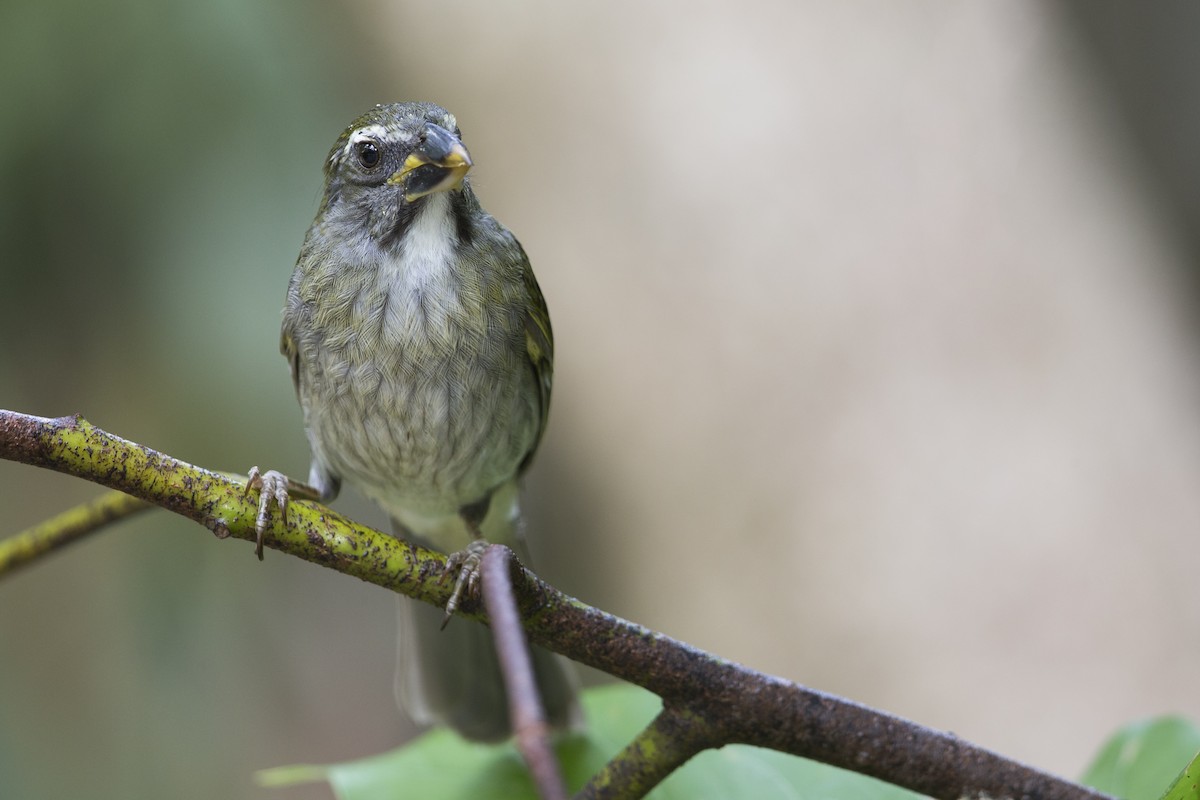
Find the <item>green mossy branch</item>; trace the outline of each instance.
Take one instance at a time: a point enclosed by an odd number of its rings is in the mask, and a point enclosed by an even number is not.
[[[0,577],[28,564],[49,553],[73,543],[113,522],[154,507],[150,504],[119,491],[111,491],[94,500],[71,509],[24,531],[0,541]]]
[[[1025,766],[945,733],[771,676],[758,673],[589,606],[545,584],[513,559],[510,566],[517,603],[529,641],[653,691],[663,699],[665,711],[580,793],[579,798],[638,798],[694,753],[732,743],[756,745],[812,759],[867,775],[937,798],[988,797],[1033,797],[1049,800],[1104,799],[1103,794]],[[76,475],[196,520],[219,536],[255,541],[256,494],[246,495],[244,483],[185,463],[100,430],[79,417],[45,419],[0,410],[0,457]],[[294,499],[286,521],[276,516],[264,539],[267,546],[444,608],[452,590],[444,556],[354,523],[315,502]],[[464,616],[482,619],[480,603],[470,598],[460,610]]]
[[[0,457],[81,477],[194,520],[221,538],[232,537],[253,542],[256,538],[257,493],[247,494],[244,481],[223,474],[203,469],[103,431],[79,416],[50,419],[0,411]],[[452,581],[444,576],[445,556],[353,522],[315,502],[293,498],[286,523],[277,513],[265,534],[265,546],[443,607],[452,589]],[[28,538],[17,537],[23,549]]]

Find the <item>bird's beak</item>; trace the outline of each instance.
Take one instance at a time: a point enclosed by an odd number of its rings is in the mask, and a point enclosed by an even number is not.
[[[404,161],[402,168],[389,178],[388,185],[404,186],[406,201],[412,201],[423,196],[442,191],[448,191],[459,186],[472,165],[468,151],[453,133],[433,123],[426,123],[423,133],[423,140]]]

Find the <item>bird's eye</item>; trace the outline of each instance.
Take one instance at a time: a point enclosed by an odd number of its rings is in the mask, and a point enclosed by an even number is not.
[[[357,144],[355,148],[356,156],[360,165],[365,169],[370,170],[379,165],[381,159],[381,155],[377,144],[371,141],[362,141]]]

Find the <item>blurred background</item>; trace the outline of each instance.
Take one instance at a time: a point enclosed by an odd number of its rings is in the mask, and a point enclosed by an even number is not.
[[[104,429],[208,468],[244,471],[254,463],[303,477],[309,462],[298,409],[276,339],[285,285],[320,196],[322,159],[343,126],[375,102],[428,98],[455,111],[477,165],[472,179],[487,208],[515,231],[529,252],[552,309],[558,355],[551,427],[527,489],[536,567],[582,599],[748,665],[898,713],[1066,775],[1078,775],[1106,734],[1127,720],[1168,711],[1199,717],[1200,606],[1193,577],[1200,516],[1200,342],[1196,316],[1200,243],[1200,6],[1193,3],[1044,2],[638,3],[139,0],[105,3],[5,0],[0,22],[0,407],[47,416],[79,412]],[[222,541],[168,513],[152,511],[0,583],[0,796],[15,798],[327,798],[321,785],[274,792],[254,786],[254,770],[283,764],[343,760],[391,749],[413,733],[392,704],[395,608],[388,593],[273,552],[260,565],[246,542]],[[86,482],[0,462],[1,536],[100,493]],[[335,505],[368,524],[383,518],[350,492]]]

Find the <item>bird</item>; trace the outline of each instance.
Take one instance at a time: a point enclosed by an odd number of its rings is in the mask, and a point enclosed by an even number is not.
[[[318,212],[306,236],[287,289],[279,348],[289,363],[312,455],[309,482],[324,503],[337,497],[343,482],[375,501],[390,516],[394,535],[450,554],[452,567],[474,566],[480,542],[508,544],[524,557],[519,487],[546,429],[552,387],[554,344],[548,309],[524,249],[512,233],[482,208],[467,174],[473,165],[454,115],[433,103],[405,102],[376,105],[341,131],[324,164],[324,192]],[[470,741],[499,741],[511,734],[505,691],[489,630],[472,621],[447,627],[440,610],[401,596],[396,693],[401,705],[417,723],[449,725]],[[578,722],[577,678],[566,660],[534,646],[534,668],[549,723],[561,729]],[[260,490],[259,536],[272,502],[286,514],[287,478],[278,472],[253,469],[250,484]]]

